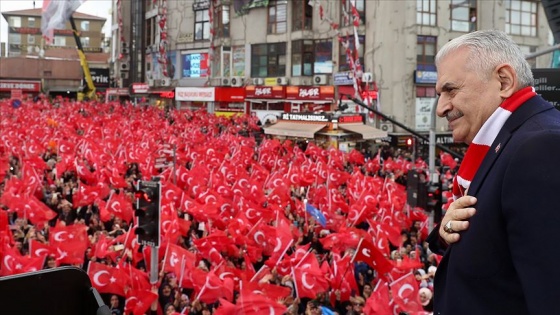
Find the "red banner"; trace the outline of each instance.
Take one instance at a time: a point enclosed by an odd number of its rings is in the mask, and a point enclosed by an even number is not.
[[[224,102],[243,102],[245,99],[245,89],[241,87],[216,87],[215,90],[215,101]]]
[[[25,81],[5,80],[0,80],[0,92],[10,92],[11,90],[16,89],[22,90],[22,92],[40,92],[41,87],[41,83],[37,81]]]
[[[281,86],[247,86],[245,91],[246,95],[246,98],[263,99],[281,99],[285,98],[285,87]]]

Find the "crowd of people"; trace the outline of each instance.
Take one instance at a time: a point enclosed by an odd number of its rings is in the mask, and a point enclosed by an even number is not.
[[[35,100],[13,108],[8,101],[0,102],[0,240],[0,276],[72,264],[84,269],[115,314],[256,314],[264,310],[284,314],[429,314],[432,310],[433,280],[440,257],[430,252],[425,241],[428,231],[428,217],[423,210],[407,206],[405,186],[401,185],[409,168],[426,169],[424,161],[411,161],[402,154],[382,158],[379,152],[367,157],[355,150],[347,154],[332,148],[324,149],[311,142],[303,149],[289,140],[265,139],[259,144],[250,135],[260,128],[251,116],[217,117],[203,111],[165,111],[150,107],[136,107],[126,104],[57,100],[57,107],[47,100]],[[161,246],[157,249],[159,266],[150,266],[151,248],[136,243],[134,218],[135,191],[139,180],[152,180],[156,176],[162,184],[161,209]],[[164,148],[174,147],[176,165],[162,168],[155,168],[155,159],[165,157]],[[95,270],[107,270],[121,282],[118,286],[103,280]],[[149,283],[149,269],[158,269],[157,283]]]

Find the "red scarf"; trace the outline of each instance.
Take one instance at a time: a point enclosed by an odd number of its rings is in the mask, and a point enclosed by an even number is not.
[[[485,156],[496,137],[506,121],[515,110],[532,97],[536,95],[533,87],[527,87],[518,91],[502,102],[502,103],[483,125],[469,146],[456,176],[453,182],[453,194],[455,200],[464,195],[476,173]]]

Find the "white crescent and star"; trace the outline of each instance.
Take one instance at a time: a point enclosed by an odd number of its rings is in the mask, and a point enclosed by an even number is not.
[[[314,285],[309,284],[307,281],[307,272],[303,272],[302,275],[302,283],[305,289],[312,290],[314,286]]]
[[[60,231],[55,233],[54,232],[53,238],[55,241],[59,242],[63,242],[66,240],[61,238],[63,235],[69,233],[66,231]]]
[[[101,270],[101,271],[96,272],[93,277],[93,281],[96,285],[101,286],[105,286],[109,284],[107,283],[101,283],[99,278],[104,274],[110,275],[110,273],[109,272],[105,270]]]

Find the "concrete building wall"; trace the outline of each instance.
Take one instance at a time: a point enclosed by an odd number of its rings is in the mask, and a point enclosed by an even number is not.
[[[379,90],[379,104],[383,113],[392,116],[413,129],[417,122],[417,84],[415,84],[415,70],[417,70],[417,35],[437,36],[437,49],[450,40],[465,33],[451,30],[451,1],[436,1],[437,10],[436,15],[437,22],[435,26],[417,25],[417,1],[411,0],[390,1],[384,0],[366,0],[365,5],[365,22],[358,29],[358,34],[365,36],[364,71],[372,73],[375,82]],[[213,38],[214,58],[219,58],[222,48],[245,46],[245,79],[251,79],[251,46],[255,44],[283,42],[287,43],[286,66],[286,76],[290,78],[290,85],[305,85],[310,78],[294,77],[292,73],[291,46],[293,40],[304,39],[333,39],[332,58],[334,66],[333,73],[328,76],[329,84],[333,84],[333,75],[338,72],[340,49],[336,32],[325,19],[321,21],[318,8],[314,8],[312,30],[308,31],[292,31],[292,18],[295,2],[288,0],[287,32],[280,34],[267,34],[268,8],[264,7],[250,9],[247,14],[237,15],[230,4],[230,36],[226,38]],[[209,52],[211,44],[208,40],[195,41],[195,13],[193,9],[193,1],[167,1],[167,29],[168,35],[167,51],[176,51],[178,55],[193,52]],[[505,29],[506,0],[488,1],[478,0],[476,29]],[[538,6],[538,33],[537,37],[512,36],[527,52],[540,50],[550,46],[548,22],[540,2],[536,2]],[[324,16],[339,24],[341,17],[340,1],[318,1],[323,7]],[[181,78],[173,82],[173,86],[187,86],[214,85],[219,82],[210,78],[207,82],[185,78]],[[548,67],[551,59],[551,53],[537,58],[533,63],[537,67]],[[122,1],[124,29],[130,19],[130,11],[126,10],[127,1]],[[437,131],[445,131],[447,127],[442,120],[438,119]],[[352,27],[339,29],[344,34],[352,34]],[[145,19],[152,18],[156,11],[147,10]],[[218,71],[213,71],[212,75],[219,76]],[[115,14],[112,21],[118,21]]]

